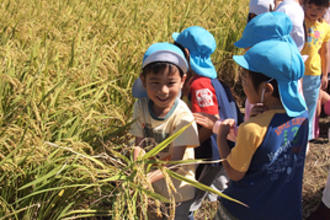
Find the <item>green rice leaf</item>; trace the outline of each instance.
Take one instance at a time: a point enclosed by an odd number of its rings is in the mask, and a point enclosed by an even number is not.
[[[185,177],[169,169],[166,169],[166,172],[171,176],[179,180],[184,181],[199,189],[206,191],[208,191],[216,194],[224,198],[237,203],[246,207],[249,207],[246,204],[238,200],[228,196],[219,191],[216,190],[211,187],[210,187],[198,182],[199,181],[192,180]]]
[[[145,154],[143,155],[142,160],[152,157],[156,156],[156,155],[170,144],[179,136],[189,127],[192,125],[193,121],[191,122],[180,129],[175,133],[169,137],[153,148]]]

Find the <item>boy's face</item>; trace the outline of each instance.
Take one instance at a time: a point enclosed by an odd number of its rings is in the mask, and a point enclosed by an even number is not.
[[[248,70],[242,68],[241,72],[240,73],[240,78],[245,95],[246,95],[249,102],[249,103],[254,104],[260,102],[260,97],[253,84],[252,81],[250,74],[249,74]]]
[[[312,3],[307,3],[306,5],[305,3],[304,9],[305,13],[305,17],[306,17],[310,20],[314,22],[322,18],[326,12],[327,8],[327,7],[322,6],[318,6]]]
[[[170,72],[168,67],[163,70],[157,73],[152,72],[148,72],[145,76],[142,75],[140,76],[144,86],[146,89],[148,96],[153,102],[153,109],[154,113],[160,116],[167,113],[172,107],[180,92],[185,80],[186,76],[181,77],[178,68],[172,68]]]

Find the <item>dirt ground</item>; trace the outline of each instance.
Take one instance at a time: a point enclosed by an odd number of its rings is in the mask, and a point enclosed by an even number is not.
[[[305,219],[316,209],[319,204],[321,200],[323,190],[326,182],[327,176],[330,171],[330,143],[328,139],[328,130],[330,127],[330,116],[326,117],[320,117],[320,137],[310,143],[309,151],[306,157],[304,174],[303,185],[303,219]],[[195,213],[195,220],[201,220],[212,219],[216,211],[218,203],[214,202],[204,201],[201,208]]]
[[[328,129],[330,129],[330,116],[326,117],[320,117],[320,137],[311,143],[310,144],[310,148],[306,158],[304,174],[303,191],[303,214],[304,218],[308,217],[313,210],[317,207],[321,200],[323,190],[326,182],[327,176],[330,171],[330,143],[328,137]]]

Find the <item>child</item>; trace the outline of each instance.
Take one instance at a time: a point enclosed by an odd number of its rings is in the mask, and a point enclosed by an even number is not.
[[[242,36],[240,40],[233,44],[238,47],[247,49],[251,47],[257,43],[266,40],[275,39],[291,43],[292,45],[296,45],[290,34],[292,30],[292,23],[289,17],[285,13],[281,12],[267,12],[257,16],[247,24],[243,32]],[[246,121],[250,116],[250,112],[253,106],[246,99],[245,106],[245,111],[244,120]]]
[[[275,8],[275,1],[273,0],[250,0],[249,5],[249,11],[248,18],[248,22],[253,18],[256,16],[266,12],[273,11]]]
[[[230,91],[230,89],[220,82],[217,78],[217,73],[210,57],[216,48],[216,42],[212,34],[202,27],[196,26],[185,28],[181,33],[173,33],[172,36],[176,45],[179,45],[183,50],[187,50],[190,62],[190,70],[187,76],[187,82],[183,94],[188,100],[189,105],[193,113],[207,113],[212,115],[216,118],[234,118],[238,124],[242,121],[242,116]],[[220,163],[214,164],[202,164],[198,166],[196,173],[196,178],[202,183],[213,187],[221,191],[226,187],[227,179],[221,170]],[[195,148],[196,158],[215,160],[220,160],[216,139],[216,135],[212,133],[212,129],[207,129],[203,127],[198,127],[201,146]],[[197,190],[194,202],[190,211],[194,211],[198,209],[207,193],[201,190]],[[212,201],[212,195],[208,196]],[[197,115],[196,120],[199,120]],[[215,202],[217,197],[214,197]]]
[[[136,121],[132,124],[131,132],[136,138],[136,145],[139,146],[134,149],[134,159],[137,159],[144,151],[151,150],[140,144],[143,141],[150,140],[146,146],[154,146],[194,120],[194,118],[191,112],[184,102],[179,99],[180,92],[185,81],[188,64],[180,48],[170,43],[157,43],[150,46],[144,55],[142,68],[143,68],[140,78],[146,93],[148,97],[141,97],[137,90],[133,90],[134,97],[140,97],[134,105],[134,112],[133,116]],[[175,141],[157,155],[158,159],[166,161],[171,160],[179,160],[194,159],[194,147],[199,145],[197,127],[194,121],[192,126],[188,127]],[[176,204],[175,219],[187,219],[189,214],[189,209],[190,201],[194,196],[194,187],[185,182],[172,178],[176,192],[169,192],[175,195]],[[152,184],[155,192],[169,198],[169,194],[164,176],[160,170],[155,170],[148,174],[148,178]],[[175,169],[176,172],[190,179],[195,179],[195,169],[194,165],[187,165]]]
[[[296,46],[284,41],[274,40],[267,40],[256,44],[242,56],[234,56],[234,61],[242,67],[241,79],[244,91],[250,103],[254,104],[260,102],[264,104],[264,112],[251,118],[239,126],[235,147],[230,149],[226,141],[226,137],[230,129],[236,124],[230,118],[222,122],[219,128],[218,139],[218,144],[221,157],[226,159],[223,163],[226,172],[231,181],[224,193],[234,197],[247,204],[249,208],[244,207],[222,199],[215,219],[220,219],[224,216],[242,220],[247,219],[259,220],[264,219],[298,220],[302,219],[302,183],[308,128],[308,119],[303,98],[298,94],[298,81],[304,74],[304,63]]]
[[[328,82],[328,72],[329,54],[327,44],[330,38],[330,27],[322,18],[329,6],[329,0],[307,0],[304,7],[305,13],[305,22],[308,37],[301,54],[305,55],[309,55],[305,63],[306,70],[303,79],[303,91],[307,106],[309,115],[309,140],[314,139],[314,128],[313,124],[314,120],[314,116],[318,98],[320,86],[320,84],[322,89],[326,89]],[[320,80],[321,74],[322,76]]]
[[[282,12],[288,15],[291,20],[293,27],[291,33],[290,33],[298,48],[300,52],[304,46],[305,40],[304,19],[304,11],[301,5],[302,4],[302,0],[283,0],[278,6],[275,11]]]

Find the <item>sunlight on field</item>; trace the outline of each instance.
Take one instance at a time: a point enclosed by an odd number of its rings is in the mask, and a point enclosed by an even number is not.
[[[133,101],[130,91],[133,82],[139,73],[143,53],[150,44],[159,41],[171,41],[171,34],[192,25],[200,25],[212,32],[217,40],[218,49],[212,57],[220,76],[226,81],[233,83],[235,74],[231,59],[232,54],[239,52],[233,45],[244,28],[247,10],[247,2],[242,0],[168,1],[133,0],[91,1],[65,0],[61,1],[5,0],[0,2],[0,77],[0,189],[0,219],[60,219],[101,215],[123,219],[145,214],[147,196],[153,193],[144,189],[145,181],[139,167],[131,161],[127,144],[129,138],[126,134],[131,118],[131,109]]]

